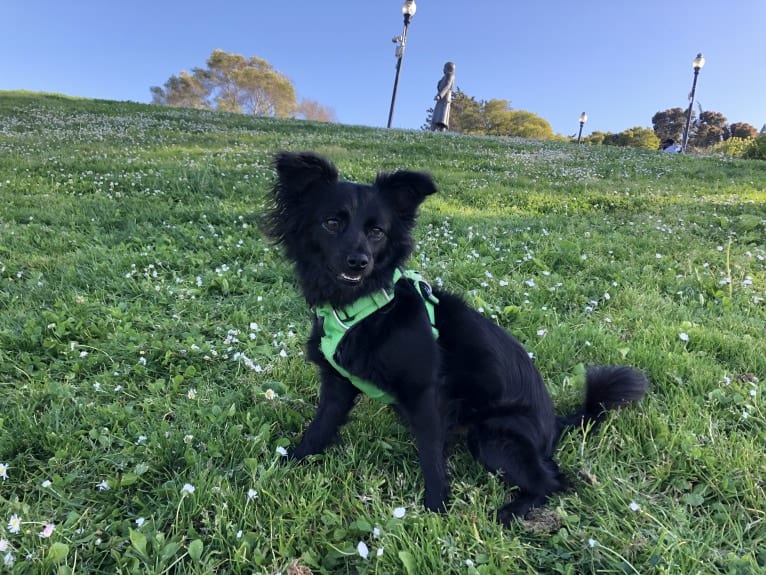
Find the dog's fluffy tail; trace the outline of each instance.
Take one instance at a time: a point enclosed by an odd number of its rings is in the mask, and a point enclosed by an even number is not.
[[[650,386],[649,380],[643,373],[633,368],[621,366],[601,366],[589,368],[586,373],[586,382],[585,401],[581,410],[573,414],[561,417],[557,419],[559,435],[568,427],[596,424],[603,420],[607,412],[638,402],[645,394]]]

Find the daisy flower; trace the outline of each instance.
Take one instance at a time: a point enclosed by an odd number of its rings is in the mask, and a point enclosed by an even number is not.
[[[7,472],[8,470],[8,465],[5,463],[0,463],[0,476],[3,480],[7,480],[8,478]]]
[[[45,525],[43,529],[38,535],[42,538],[50,538],[55,528],[55,525],[50,523]]]
[[[190,388],[187,392],[186,397],[190,400],[195,400],[197,396],[197,390],[194,388]]]
[[[184,484],[181,490],[183,495],[184,494],[193,494],[195,490],[194,486],[188,483]]]
[[[277,396],[273,389],[267,389],[264,393],[265,398],[268,400],[274,400]],[[0,469],[2,469],[1,466]]]
[[[9,532],[14,534],[19,533],[21,526],[21,518],[17,514],[13,514],[8,522],[7,527]]]

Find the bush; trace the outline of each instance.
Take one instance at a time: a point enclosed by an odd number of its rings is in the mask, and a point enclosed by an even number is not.
[[[754,138],[748,138],[732,137],[711,147],[711,151],[715,153],[738,158],[742,158],[754,142]]]
[[[753,159],[766,160],[766,134],[762,134],[751,142],[747,149],[746,149],[742,157],[749,159]]]

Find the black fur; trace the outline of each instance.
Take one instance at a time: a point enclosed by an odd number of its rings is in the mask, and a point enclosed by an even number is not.
[[[440,301],[435,314],[440,337],[435,341],[423,302],[410,280],[400,280],[394,287],[395,301],[350,329],[336,352],[336,361],[351,373],[372,382],[397,398],[396,407],[414,434],[425,484],[425,506],[431,510],[445,510],[449,495],[445,447],[448,432],[454,428],[466,428],[469,449],[476,459],[493,472],[499,472],[506,483],[518,486],[517,497],[498,511],[498,519],[505,524],[544,503],[550,495],[564,488],[565,482],[552,455],[564,428],[601,421],[605,411],[639,401],[650,385],[642,372],[626,367],[597,367],[587,371],[585,404],[579,412],[558,418],[541,376],[521,344],[507,332],[466,305],[461,298],[438,289],[434,292]],[[302,292],[309,306],[328,304],[339,308],[383,287],[390,287],[395,268],[404,265],[413,248],[412,232],[420,203],[437,190],[429,174],[407,171],[379,174],[372,186],[340,181],[334,165],[313,153],[280,153],[275,158],[277,178],[273,191],[273,206],[266,216],[266,233],[284,248],[287,256],[294,264]],[[346,421],[359,390],[332,368],[319,351],[322,326],[315,320],[308,344],[308,358],[320,367],[321,385],[318,410],[291,456],[297,460],[323,451]]]

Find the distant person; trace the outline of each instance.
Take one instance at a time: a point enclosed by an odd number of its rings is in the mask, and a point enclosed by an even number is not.
[[[436,103],[433,111],[431,125],[432,131],[447,131],[449,127],[450,108],[452,99],[452,90],[455,79],[455,64],[451,62],[447,62],[444,66],[444,74],[437,84],[437,93],[435,97]]]
[[[681,151],[681,147],[676,143],[674,139],[670,138],[666,138],[668,139],[663,140],[659,148],[663,151],[671,153],[677,153]]]

